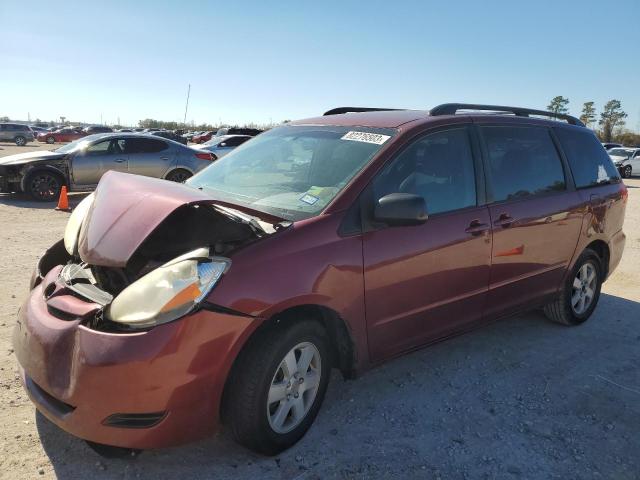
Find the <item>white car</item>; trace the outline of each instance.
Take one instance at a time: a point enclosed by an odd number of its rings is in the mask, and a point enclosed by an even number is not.
[[[193,149],[206,150],[213,154],[215,158],[214,159],[220,158],[230,152],[237,147],[253,137],[249,135],[224,135],[220,136],[215,136],[208,141],[202,144],[192,146]]]
[[[620,148],[613,148],[607,152],[623,178],[628,178],[634,175],[640,175],[640,148],[630,148],[622,147]]]

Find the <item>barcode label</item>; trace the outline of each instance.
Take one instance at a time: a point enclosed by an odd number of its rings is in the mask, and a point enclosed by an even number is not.
[[[364,132],[354,131],[349,131],[340,139],[346,140],[362,142],[376,144],[381,145],[387,141],[391,137],[389,136],[380,134]]]

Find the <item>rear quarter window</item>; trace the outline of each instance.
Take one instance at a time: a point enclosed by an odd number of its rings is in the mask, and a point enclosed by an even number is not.
[[[584,188],[602,184],[621,181],[619,174],[606,151],[593,133],[587,130],[583,130],[564,128],[556,128],[555,131],[569,163],[574,179],[577,188]]]

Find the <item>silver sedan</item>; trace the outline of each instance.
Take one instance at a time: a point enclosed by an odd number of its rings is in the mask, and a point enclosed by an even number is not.
[[[38,151],[4,157],[0,159],[0,191],[20,191],[28,193],[36,199],[45,201],[57,199],[62,186],[66,185],[70,191],[86,191],[94,188],[104,173],[113,170],[182,182],[211,163],[216,158],[208,151],[189,148],[174,141],[149,135],[132,133],[93,134],[51,151]]]

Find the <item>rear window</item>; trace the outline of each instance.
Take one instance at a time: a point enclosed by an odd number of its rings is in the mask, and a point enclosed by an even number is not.
[[[502,201],[563,190],[565,189],[565,181],[564,172],[561,161],[549,132],[545,127],[530,127],[494,126],[481,128],[488,149],[489,170],[488,174],[493,194],[493,201]]]
[[[134,139],[127,139],[127,153],[155,153],[160,152],[167,149],[168,145],[164,141],[147,138],[136,138]]]
[[[555,130],[561,145],[567,157],[577,188],[583,188],[620,181],[620,177],[608,154],[592,132],[585,130],[581,130],[565,128],[556,128]]]

